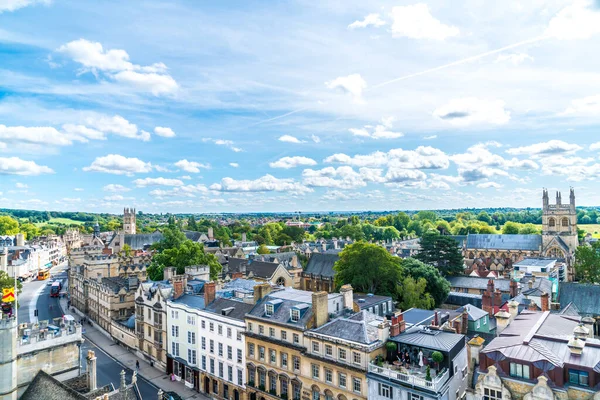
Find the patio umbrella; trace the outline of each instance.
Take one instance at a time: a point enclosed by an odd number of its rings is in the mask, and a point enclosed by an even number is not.
[[[419,359],[419,366],[422,367],[424,366],[423,357],[423,352],[421,351],[420,350],[418,355]]]

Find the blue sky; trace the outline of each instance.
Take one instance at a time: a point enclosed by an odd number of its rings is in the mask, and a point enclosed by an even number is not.
[[[600,63],[600,4],[596,1],[462,1],[460,5],[444,2],[327,0],[278,2],[248,1],[209,2],[171,1],[0,0],[0,207],[101,212],[117,212],[127,205],[148,212],[212,212],[421,209],[508,206],[540,206],[541,187],[564,190],[574,185],[581,205],[600,205],[599,177]]]

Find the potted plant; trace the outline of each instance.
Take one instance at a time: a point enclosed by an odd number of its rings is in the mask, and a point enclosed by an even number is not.
[[[426,371],[426,378],[425,376],[426,381],[430,382],[432,381],[431,374],[430,366],[428,365],[427,364]]]
[[[388,341],[385,346],[386,347],[387,355],[387,361],[391,363],[391,362],[395,361],[395,353],[397,349],[397,347],[396,343],[389,341]]]
[[[442,353],[438,351],[434,351],[431,356],[433,361],[436,363],[436,366],[439,371],[440,365],[440,363],[443,361],[444,357]]]

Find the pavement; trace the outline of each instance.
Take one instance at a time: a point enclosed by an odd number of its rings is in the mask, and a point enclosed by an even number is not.
[[[116,386],[120,380],[119,372],[124,369],[129,381],[138,360],[140,365],[137,384],[143,399],[155,399],[159,388],[166,392],[175,392],[184,399],[211,399],[206,396],[184,386],[183,382],[171,382],[166,372],[152,366],[147,362],[127,349],[115,343],[104,330],[94,323],[84,323],[84,336],[86,341],[82,347],[85,355],[88,348],[94,350],[98,359],[97,364],[97,378],[100,386],[111,382]],[[60,307],[67,311],[65,315],[72,315],[77,321],[84,316],[76,308],[74,314],[67,306],[67,299],[60,299]]]

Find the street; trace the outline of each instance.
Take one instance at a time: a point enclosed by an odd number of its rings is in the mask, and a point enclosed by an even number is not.
[[[18,322],[21,323],[44,320],[61,317],[64,316],[60,307],[58,298],[54,297],[50,297],[50,287],[47,280],[43,281],[32,280],[34,281],[24,283],[22,292],[19,296],[18,301],[20,305],[18,312]],[[120,374],[121,370],[125,369],[127,378],[127,382],[131,382],[132,370],[119,363],[105,353],[99,348],[88,340],[85,340],[82,346],[82,358],[86,355],[88,350],[93,350],[97,358],[97,382],[99,387],[112,383],[116,389],[120,383]],[[137,385],[143,399],[155,399],[159,389],[141,377],[138,377]],[[51,271],[51,280],[62,279],[65,287],[67,284],[67,264],[63,263],[54,267]],[[82,372],[84,372],[86,367],[84,358],[82,361]],[[35,310],[38,309],[38,317],[35,317]],[[85,325],[84,327],[84,339],[85,337]]]

